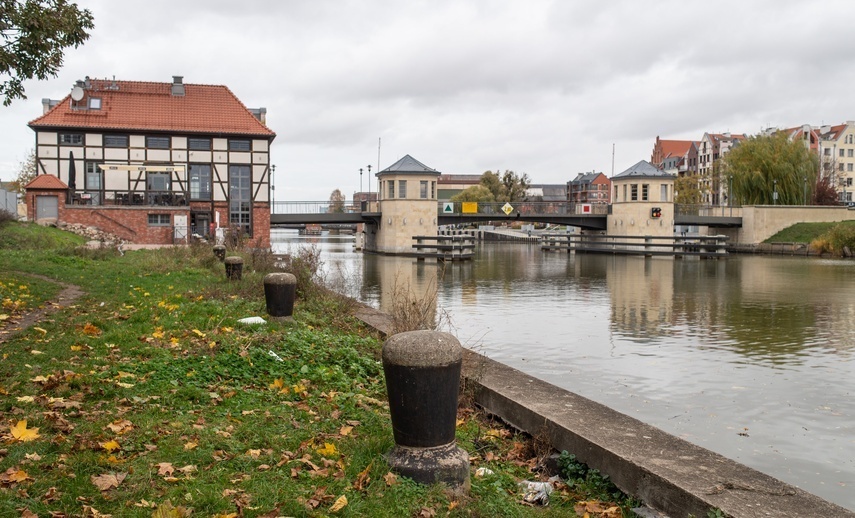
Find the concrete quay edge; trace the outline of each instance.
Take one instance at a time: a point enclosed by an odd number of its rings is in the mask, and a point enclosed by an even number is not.
[[[701,447],[695,445],[593,401],[555,386],[466,349],[464,353],[464,375],[469,383],[475,384],[475,402],[513,426],[534,436],[544,435],[555,449],[575,454],[577,459],[608,475],[618,488],[673,518],[693,516],[699,518],[706,517],[709,510],[717,508],[734,518],[767,516],[779,518],[830,517],[855,517],[855,513],[798,488]]]
[[[619,489],[672,518],[706,517],[709,510],[717,508],[735,518],[750,517],[800,518],[811,517],[855,518],[855,513],[782,481],[660,430],[596,402],[565,390],[471,351],[463,349],[463,374],[466,383],[474,388],[476,403],[514,427],[531,435],[545,437],[556,450],[572,452],[577,459],[607,475]],[[385,337],[392,333],[390,315],[363,305],[357,311],[357,317]]]

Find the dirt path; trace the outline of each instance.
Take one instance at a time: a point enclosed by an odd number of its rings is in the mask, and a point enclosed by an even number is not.
[[[37,323],[48,315],[70,305],[85,293],[79,286],[63,283],[42,275],[19,272],[15,272],[19,274],[41,279],[58,285],[63,288],[52,301],[46,301],[43,307],[37,309],[9,319],[5,323],[0,332],[0,344],[4,343],[10,338],[20,332]]]

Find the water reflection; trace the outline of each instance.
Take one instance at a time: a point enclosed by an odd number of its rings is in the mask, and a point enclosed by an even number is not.
[[[405,258],[363,255],[339,243],[324,243],[328,275],[341,271],[355,287],[350,293],[377,307],[386,308],[397,278],[422,291],[436,284],[439,313],[449,315],[460,342],[495,359],[587,397],[855,510],[855,397],[855,354],[855,262],[737,255],[724,260],[696,260],[546,253],[531,245],[480,245],[474,262],[441,266]]]

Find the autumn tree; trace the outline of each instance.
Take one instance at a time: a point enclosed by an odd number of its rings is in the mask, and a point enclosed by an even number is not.
[[[486,186],[478,184],[480,185],[471,186],[455,195],[450,198],[450,201],[455,202],[468,202],[491,203],[496,202],[494,195]]]
[[[734,201],[742,204],[759,205],[781,204],[786,205],[802,205],[805,199],[805,187],[808,186],[807,199],[811,199],[815,188],[819,162],[817,156],[804,146],[801,141],[791,141],[785,133],[781,132],[768,136],[762,135],[751,137],[733,149],[722,159],[723,163],[722,178],[732,179]],[[777,191],[777,201],[773,196]]]
[[[530,185],[530,180],[527,174],[519,175],[513,171],[507,170],[503,173],[488,171],[482,174],[479,184],[489,190],[492,194],[495,202],[514,202],[524,199],[526,191]]]
[[[340,213],[344,212],[345,201],[345,197],[339,189],[332,190],[329,200],[329,213]]]
[[[19,164],[17,176],[15,180],[11,182],[14,190],[20,194],[24,194],[24,187],[37,176],[37,166],[35,152],[34,150],[30,150],[25,160]]]
[[[23,82],[35,78],[43,80],[56,76],[63,62],[64,50],[70,47],[77,47],[90,37],[87,31],[94,28],[92,13],[87,9],[80,10],[77,5],[66,0],[0,0],[0,94],[6,107],[16,98],[26,99]]]
[[[681,205],[698,205],[702,203],[703,199],[703,193],[700,188],[698,175],[686,175],[677,177],[674,182],[675,203]]]

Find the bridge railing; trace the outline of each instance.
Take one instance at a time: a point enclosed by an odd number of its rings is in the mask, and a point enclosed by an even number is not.
[[[675,204],[675,215],[690,216],[730,216],[741,215],[741,205],[720,205],[698,204]]]
[[[338,213],[357,213],[362,212],[360,204],[358,202],[354,204],[352,201],[334,202],[326,201],[277,201],[271,204],[271,213],[276,214],[315,214]]]
[[[606,204],[578,204],[566,201],[559,202],[504,202],[490,203],[438,202],[438,214],[443,215],[463,215],[470,214],[503,216],[520,214],[526,216],[549,215],[581,215],[586,214],[605,215],[609,213],[610,206]],[[508,209],[506,213],[506,204]]]

